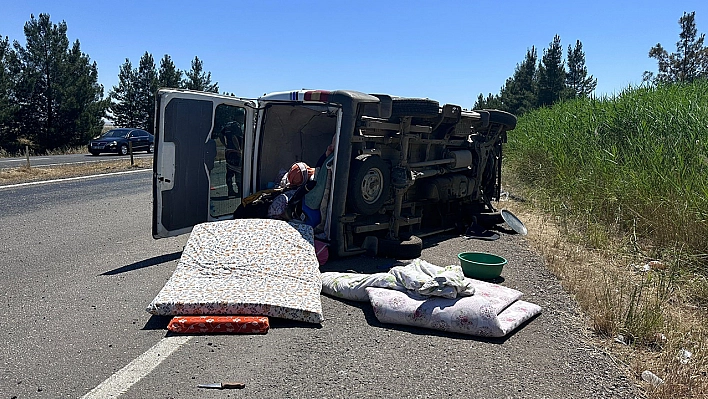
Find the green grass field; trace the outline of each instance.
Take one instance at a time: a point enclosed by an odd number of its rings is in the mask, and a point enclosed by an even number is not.
[[[535,212],[545,216],[555,227],[547,239],[536,239],[548,265],[578,301],[588,315],[593,329],[609,348],[616,348],[618,339],[632,349],[627,357],[620,355],[638,379],[643,370],[654,370],[666,381],[658,387],[646,386],[650,398],[701,397],[708,395],[708,288],[708,81],[699,81],[691,84],[630,88],[611,98],[573,100],[530,112],[520,117],[517,128],[510,132],[505,155],[505,174]],[[685,350],[693,355],[689,360],[680,358]]]
[[[608,227],[621,234],[629,234],[646,243],[650,256],[660,257],[667,251],[687,257],[684,267],[697,269],[708,275],[708,83],[703,82],[654,88],[627,89],[614,98],[574,100],[531,112],[520,118],[517,129],[510,134],[506,160],[513,174],[530,187],[542,187],[535,194],[546,201],[548,208],[585,220],[589,230],[598,224]],[[602,246],[603,236],[587,237]]]

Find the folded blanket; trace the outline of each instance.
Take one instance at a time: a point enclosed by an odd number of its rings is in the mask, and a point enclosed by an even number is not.
[[[321,273],[322,287],[322,291],[326,294],[344,299],[363,302],[370,300],[365,288],[369,287],[380,287],[392,289],[403,289],[397,283],[394,276],[388,273],[365,274],[353,273],[326,272]]]
[[[395,276],[397,282],[408,290],[426,296],[439,296],[447,298],[455,298],[458,296],[469,296],[474,294],[474,288],[469,281],[466,281],[462,268],[458,265],[453,265],[441,268],[420,259],[414,259],[408,265],[392,267],[389,273]]]
[[[365,291],[366,287],[378,287],[404,291],[408,290],[424,296],[440,296],[450,298],[473,295],[475,288],[470,279],[466,279],[460,266],[439,267],[420,259],[414,259],[405,265],[392,267],[389,272],[370,274],[327,272],[321,274],[324,293],[346,299],[358,301],[368,301],[369,297]]]

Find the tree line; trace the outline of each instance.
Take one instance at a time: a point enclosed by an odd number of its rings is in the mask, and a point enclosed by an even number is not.
[[[137,127],[153,132],[154,97],[158,87],[167,87],[218,92],[218,84],[212,82],[210,72],[204,71],[202,60],[195,56],[188,71],[177,69],[169,55],[164,55],[157,70],[152,55],[147,52],[140,59],[137,67],[133,68],[128,58],[119,70],[119,82],[104,97],[104,87],[98,83],[98,66],[81,48],[79,40],[69,43],[66,22],[53,23],[47,13],[32,17],[24,25],[25,45],[0,34],[0,151],[17,152],[28,146],[35,152],[86,145],[89,139],[101,133],[106,118],[111,119],[116,126]]]
[[[97,81],[98,76],[97,65],[82,51],[78,40],[70,44],[66,34],[67,28],[66,23],[53,24],[47,14],[40,14],[38,18],[32,17],[24,26],[26,41],[24,47],[15,41],[11,44],[7,37],[0,38],[0,146],[9,151],[17,150],[27,145],[47,149],[85,144],[88,138],[100,132],[103,125],[102,121],[108,102],[103,96],[103,88]]]
[[[116,126],[141,128],[153,132],[154,97],[159,86],[218,92],[218,83],[212,83],[211,73],[204,70],[202,61],[196,55],[189,70],[179,70],[167,53],[163,56],[157,69],[152,54],[145,52],[135,68],[128,58],[119,69],[118,82],[104,98],[104,87],[98,83],[98,66],[81,48],[79,40],[69,42],[66,22],[52,23],[48,14],[40,14],[36,19],[34,15],[24,24],[25,46],[0,35],[0,151],[15,152],[29,146],[36,152],[84,145],[103,130],[105,118],[110,118]],[[549,106],[558,101],[591,96],[598,80],[588,73],[582,43],[578,39],[574,46],[568,45],[565,60],[560,38],[557,34],[539,59],[536,47],[531,47],[497,94],[479,95],[474,109],[497,108],[519,115],[539,107]],[[679,20],[681,30],[675,52],[670,53],[659,43],[650,49],[648,56],[658,62],[658,73],[644,72],[643,81],[649,85],[670,84],[708,78],[708,49],[704,44],[705,34],[698,35],[694,12],[685,12]]]
[[[597,85],[597,79],[590,75],[585,64],[585,56],[581,41],[577,40],[575,46],[568,45],[566,60],[563,59],[563,49],[559,35],[555,35],[548,48],[544,49],[540,61],[535,46],[528,49],[524,60],[516,66],[514,74],[508,78],[500,90],[499,94],[490,93],[486,98],[480,93],[474,106],[475,109],[496,108],[520,115],[533,109],[551,105],[557,101],[580,97],[587,97],[592,94]]]
[[[559,101],[582,97],[588,97],[592,95],[597,85],[597,79],[588,73],[581,41],[577,40],[575,46],[568,46],[565,61],[560,37],[556,35],[539,61],[536,48],[532,47],[527,51],[525,59],[517,65],[513,75],[507,79],[498,94],[489,93],[486,98],[480,93],[473,109],[496,108],[520,115],[533,109],[551,105]],[[678,22],[681,28],[675,52],[670,53],[659,43],[650,49],[648,55],[657,61],[658,74],[648,71],[643,72],[642,83],[649,85],[660,85],[687,82],[708,78],[708,47],[704,46],[705,34],[698,35],[695,19],[695,12],[684,12]]]
[[[159,69],[157,69],[151,53],[145,52],[139,61],[138,66],[134,69],[130,60],[126,58],[125,62],[120,66],[117,85],[113,87],[109,95],[111,100],[108,111],[116,126],[136,127],[151,132],[153,131],[154,121],[155,94],[159,88],[180,88],[218,93],[218,83],[211,83],[211,72],[204,71],[202,61],[196,56],[192,61],[190,70],[184,71],[177,69],[169,55],[165,54],[161,60]]]

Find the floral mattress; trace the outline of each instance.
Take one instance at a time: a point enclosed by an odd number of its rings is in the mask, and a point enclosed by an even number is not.
[[[247,315],[268,316],[320,324],[323,320],[320,297],[321,283],[318,260],[315,253],[313,232],[311,226],[270,219],[239,219],[199,224],[194,227],[174,273],[146,310],[155,315]]]
[[[322,274],[323,292],[336,297],[358,301],[370,301],[377,319],[382,323],[401,324],[486,337],[503,337],[540,312],[542,307],[519,299],[524,295],[518,290],[482,281],[464,277],[460,266],[438,267],[418,258],[403,266],[396,266],[386,273],[368,274],[328,272]],[[451,292],[457,292],[455,296],[447,295]]]

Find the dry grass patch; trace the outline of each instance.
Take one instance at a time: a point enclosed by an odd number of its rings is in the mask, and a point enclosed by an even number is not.
[[[638,383],[646,389],[648,398],[708,397],[708,299],[708,283],[705,276],[686,272],[685,263],[690,261],[669,253],[665,259],[648,259],[639,249],[646,243],[637,243],[635,238],[618,236],[608,229],[586,223],[545,216],[529,204],[512,201],[504,205],[524,221],[529,230],[528,241],[545,258],[547,266],[559,279],[567,291],[572,294],[586,314],[588,326],[595,332],[595,342],[623,364]],[[641,375],[646,369],[663,379],[664,383],[656,386],[642,380]]]
[[[130,159],[126,158],[125,160],[109,161],[102,161],[78,164],[46,167],[29,167],[25,166],[14,168],[8,168],[0,169],[0,185],[5,185],[73,177],[84,176],[107,173],[137,169],[144,169],[152,167],[152,158],[147,159],[143,158],[134,160],[134,165],[131,166]]]

